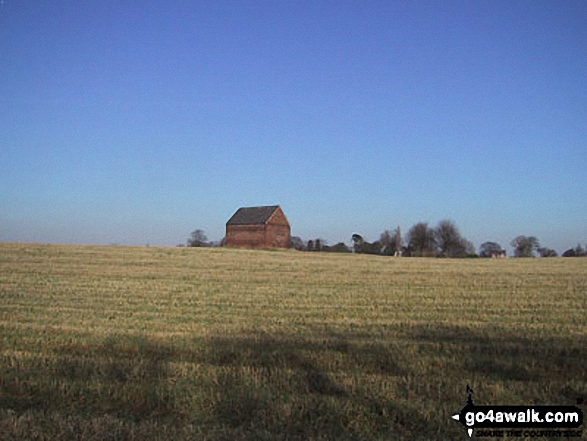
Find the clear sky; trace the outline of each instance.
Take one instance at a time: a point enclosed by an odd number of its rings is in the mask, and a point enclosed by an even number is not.
[[[506,246],[518,234],[537,236],[543,245],[561,251],[587,241],[587,2],[583,0],[395,1],[212,0],[206,1],[103,0],[87,2],[68,0],[4,0],[0,6],[0,241],[71,243],[176,245],[185,241],[193,229],[203,228],[211,240],[222,238],[226,221],[238,207],[280,204],[291,222],[293,234],[306,239],[321,237],[333,245],[357,232],[372,242],[383,230],[400,226],[404,234],[415,222],[452,219],[476,246],[489,239]]]

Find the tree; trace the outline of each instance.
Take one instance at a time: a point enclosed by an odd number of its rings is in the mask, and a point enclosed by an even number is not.
[[[485,258],[490,258],[490,257],[502,255],[504,251],[502,247],[498,243],[489,241],[483,243],[480,247],[480,257]]]
[[[323,239],[317,238],[315,241],[315,251],[323,251],[324,246],[326,243]]]
[[[348,247],[342,242],[337,243],[337,244],[330,247],[328,247],[328,251],[331,252],[338,252],[347,253],[350,251]]]
[[[290,247],[295,249],[298,250],[303,250],[304,248],[304,244],[303,240],[300,237],[296,236],[292,236],[290,242]]]
[[[521,235],[512,240],[510,244],[514,249],[514,253],[515,257],[534,257],[534,252],[540,248],[539,240],[533,236],[529,237]]]
[[[360,253],[363,245],[364,241],[363,237],[360,235],[356,233],[352,235],[353,249],[355,253]]]
[[[208,245],[208,239],[203,230],[199,229],[197,229],[191,233],[191,237],[187,240],[187,245],[190,247],[203,247]]]
[[[367,254],[381,254],[383,248],[380,242],[378,241],[371,243],[364,241],[363,243],[361,252]]]
[[[402,250],[403,242],[401,234],[400,227],[398,226],[395,231],[394,238],[394,255],[401,255]]]
[[[380,236],[380,238],[378,242],[373,243],[371,248],[379,246],[380,250],[380,254],[382,254],[391,256],[400,254],[402,249],[402,239],[400,230],[399,225],[393,233],[389,230],[385,230]]]
[[[353,248],[354,253],[374,254],[380,254],[382,249],[382,244],[378,241],[373,242],[375,243],[370,243],[364,240],[363,237],[358,234],[352,234]]]
[[[440,251],[440,255],[444,257],[464,257],[468,255],[475,254],[474,247],[472,247],[472,243],[464,238],[461,234],[458,228],[454,222],[450,220],[441,220],[434,231],[437,245]]]
[[[580,243],[579,242],[575,248],[571,248],[565,251],[562,255],[562,257],[582,257],[587,256],[587,253]]]
[[[545,247],[541,247],[537,249],[537,250],[541,258],[542,257],[557,257],[558,255],[556,251]]]
[[[352,235],[353,246],[353,250],[355,253],[374,254],[380,254],[382,249],[381,241],[375,241],[374,243],[370,243],[363,239],[364,238],[360,235],[356,233]]]
[[[314,245],[314,241],[313,240],[309,240],[307,244],[306,250],[309,251],[315,251]]]
[[[462,238],[462,245],[464,252],[464,253],[461,257],[468,257],[475,258],[479,257],[476,253],[474,243],[469,240]]]
[[[379,242],[381,246],[381,254],[389,255],[393,255],[395,251],[394,240],[393,236],[389,230],[385,230],[380,236]]]
[[[428,226],[428,224],[424,222],[419,222],[410,228],[407,235],[408,248],[410,251],[411,255],[421,257],[426,256],[430,257],[435,255],[436,251],[436,240],[434,230]]]

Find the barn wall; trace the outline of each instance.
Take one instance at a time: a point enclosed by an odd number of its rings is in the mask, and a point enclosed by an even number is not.
[[[279,225],[274,225],[268,224],[266,227],[266,231],[265,246],[273,248],[288,248],[290,243],[290,230],[289,226]]]
[[[282,210],[279,206],[270,217],[267,222],[268,224],[277,225],[285,225],[289,226],[289,223]]]
[[[265,243],[267,247],[280,248],[289,248],[290,242],[290,225],[281,208],[278,208],[268,220],[266,226],[266,234]]]
[[[265,236],[264,225],[227,225],[226,246],[247,247],[265,247]]]

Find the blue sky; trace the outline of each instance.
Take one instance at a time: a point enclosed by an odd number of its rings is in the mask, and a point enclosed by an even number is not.
[[[489,239],[506,246],[517,234],[538,236],[542,244],[560,251],[587,241],[587,11],[586,1],[284,1],[55,1],[5,0],[0,9],[0,240],[25,242],[174,245],[184,242],[194,228],[204,229],[211,240],[223,237],[225,222],[239,206],[281,204],[292,225],[292,233],[306,239],[320,237],[333,244],[357,233],[372,241],[384,230],[400,226],[405,233],[415,222],[452,219],[476,246]]]

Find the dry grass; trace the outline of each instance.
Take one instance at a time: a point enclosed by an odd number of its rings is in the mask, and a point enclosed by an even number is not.
[[[0,439],[461,439],[464,429],[449,418],[464,405],[466,383],[474,387],[478,404],[574,404],[577,397],[587,398],[587,259],[477,260],[398,259],[370,256],[215,249],[106,247],[0,244]]]

